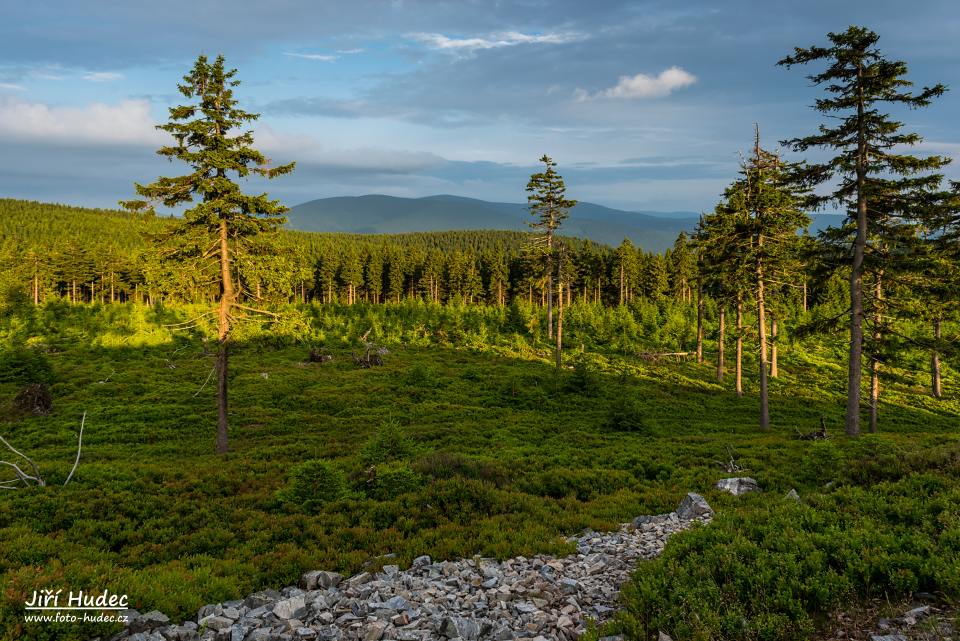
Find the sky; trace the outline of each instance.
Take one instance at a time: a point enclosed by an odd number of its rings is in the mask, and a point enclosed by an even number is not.
[[[184,171],[154,153],[166,138],[154,126],[166,121],[168,107],[185,102],[176,87],[199,54],[224,56],[243,84],[235,90],[242,108],[262,114],[253,127],[257,146],[277,164],[297,161],[296,171],[265,186],[288,206],[321,197],[376,193],[412,197],[447,194],[510,202],[524,202],[526,181],[543,153],[554,157],[572,198],[629,210],[698,212],[712,209],[752,141],[754,122],[759,125],[764,144],[813,133],[823,118],[809,107],[822,92],[804,77],[817,70],[775,66],[794,47],[826,43],[826,34],[857,23],[877,31],[885,55],[908,62],[910,79],[920,86],[942,82],[954,88],[929,108],[895,114],[925,138],[919,152],[960,156],[960,14],[953,0],[803,0],[581,1],[297,0],[0,1],[0,196],[106,207],[134,196],[133,184]],[[960,163],[947,169],[948,176],[960,179]]]

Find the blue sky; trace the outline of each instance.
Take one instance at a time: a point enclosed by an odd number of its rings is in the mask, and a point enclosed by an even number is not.
[[[269,192],[291,205],[318,197],[377,193],[416,197],[442,193],[513,202],[524,201],[526,180],[543,152],[555,157],[572,197],[630,210],[709,210],[738,169],[739,151],[748,148],[756,121],[767,143],[812,132],[821,118],[808,107],[818,94],[801,69],[785,70],[774,63],[794,47],[825,43],[825,33],[861,23],[881,34],[880,48],[890,57],[905,60],[917,85],[944,82],[955,89],[928,109],[901,114],[908,126],[925,137],[921,152],[960,155],[957,115],[960,111],[960,12],[950,0],[792,2],[743,0],[669,2],[495,1],[216,1],[212,0],[31,2],[0,1],[0,196],[105,206],[132,195],[132,184],[181,170],[153,154],[164,138],[153,127],[179,99],[175,86],[199,53],[224,55],[239,72],[241,105],[263,114],[255,126],[258,146],[277,162],[298,161],[297,172],[269,183]],[[960,165],[947,172],[960,178]]]

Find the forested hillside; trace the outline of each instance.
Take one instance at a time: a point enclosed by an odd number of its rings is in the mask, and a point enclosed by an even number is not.
[[[542,277],[537,277],[524,251],[531,234],[517,231],[450,231],[387,235],[335,234],[282,231],[244,246],[237,267],[247,297],[275,301],[386,301],[420,297],[430,300],[505,303],[516,297],[539,300],[543,297]],[[0,260],[4,266],[4,296],[21,295],[37,302],[61,298],[77,302],[138,301],[197,302],[214,298],[218,290],[202,276],[163,258],[179,251],[190,262],[189,238],[170,236],[175,219],[6,199],[0,201]],[[685,245],[662,254],[644,253],[627,241],[616,250],[592,242],[570,239],[570,261],[575,278],[567,297],[614,303],[641,295],[658,296],[668,293],[671,284],[689,291],[690,254]],[[153,243],[161,243],[163,252],[153,251]]]

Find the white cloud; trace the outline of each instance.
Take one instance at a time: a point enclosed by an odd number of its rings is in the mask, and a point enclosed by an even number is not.
[[[350,49],[343,49],[337,50],[337,53],[345,55],[350,55],[362,53],[365,51],[363,48],[352,48]]]
[[[453,38],[437,33],[419,33],[411,34],[411,38],[433,49],[440,50],[468,52],[527,44],[562,44],[576,41],[584,38],[580,34],[568,33],[526,34],[514,31],[489,34],[487,37]]]
[[[81,77],[85,80],[95,82],[110,82],[120,80],[124,77],[122,74],[115,72],[88,72]]]
[[[284,52],[285,57],[286,56],[317,61],[321,61],[328,62],[337,60],[340,56],[336,55],[326,54],[304,53]]]
[[[667,96],[675,90],[692,85],[697,81],[696,76],[674,65],[655,76],[639,73],[633,76],[621,76],[615,86],[592,94],[582,89],[577,89],[574,96],[581,101],[603,98],[622,99],[657,98]]]
[[[114,105],[95,103],[82,107],[51,106],[43,103],[26,101],[18,98],[0,99],[0,138],[45,142],[78,142],[110,144],[138,144],[155,146],[168,140],[167,134],[155,130],[149,102],[143,100],[127,100]]]
[[[12,83],[0,82],[0,91],[20,91],[24,89],[24,87],[20,85]]]
[[[324,144],[312,136],[301,134],[291,134],[278,131],[265,124],[259,124],[254,131],[255,147],[262,149],[276,164],[285,163],[295,159],[300,165],[311,165],[363,172],[382,173],[405,173],[417,171],[442,164],[447,161],[438,155],[428,152],[367,147],[337,146]]]

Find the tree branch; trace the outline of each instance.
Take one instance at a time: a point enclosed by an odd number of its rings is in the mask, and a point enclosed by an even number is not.
[[[86,411],[83,412],[78,439],[78,447],[75,462],[68,476],[63,485],[66,486],[71,479],[79,463],[80,459],[82,444],[82,438],[85,421]]]

